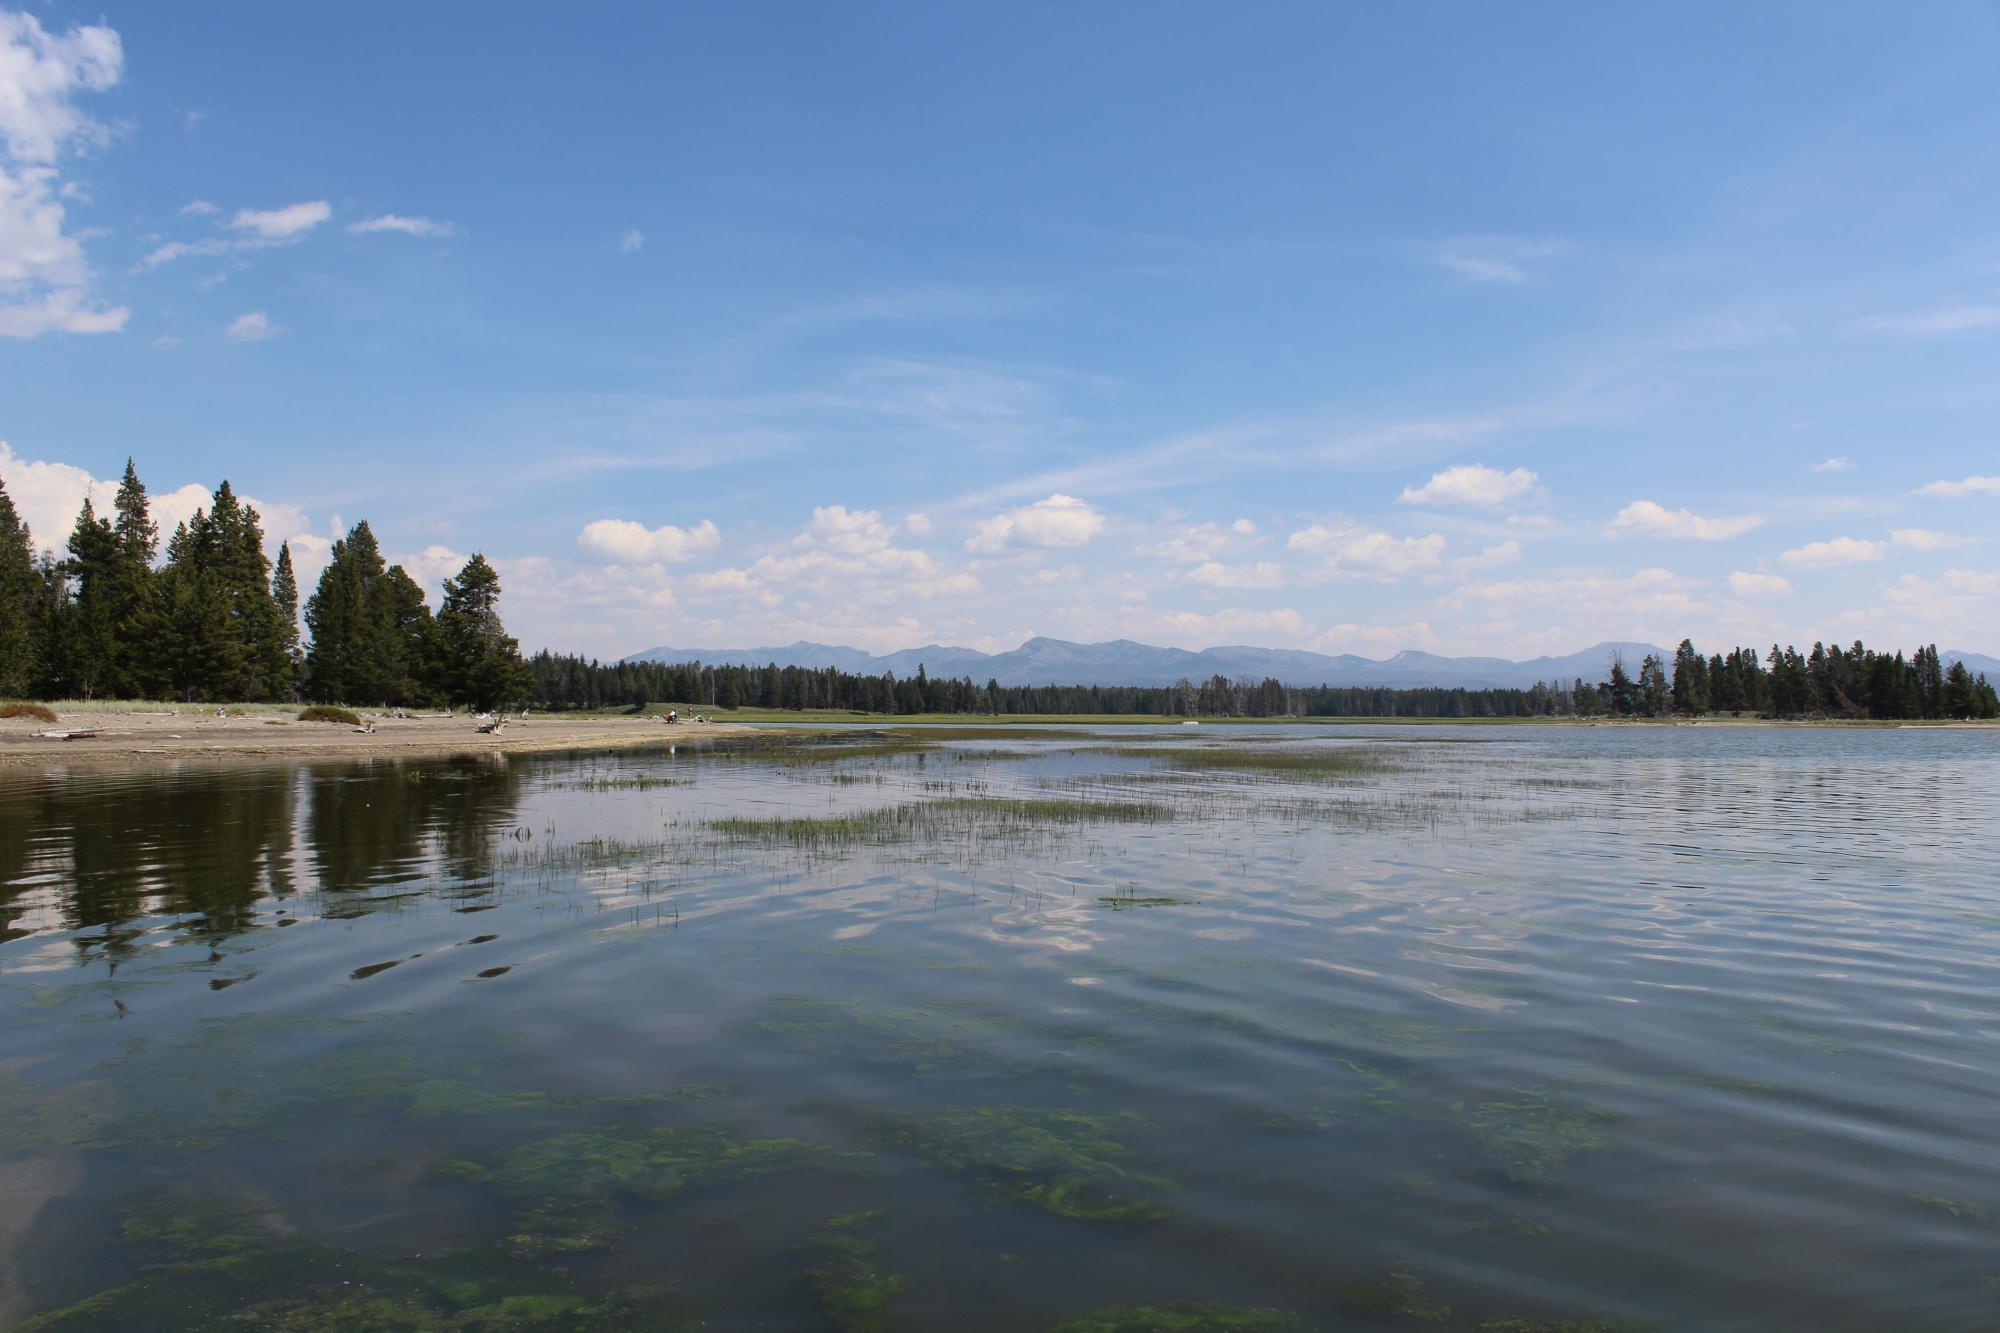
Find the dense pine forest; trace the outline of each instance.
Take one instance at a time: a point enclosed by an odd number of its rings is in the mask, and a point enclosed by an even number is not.
[[[199,510],[161,543],[145,489],[129,460],[110,516],[99,517],[86,499],[62,554],[36,555],[30,532],[0,484],[0,696],[88,700],[137,698],[194,702],[310,701],[378,705],[499,707],[522,699],[529,685],[515,639],[506,635],[498,613],[500,582],[490,563],[476,553],[445,586],[435,614],[421,588],[400,565],[387,565],[365,521],[332,547],[332,559],[302,610],[311,642],[301,645],[299,593],[288,546],[280,545],[275,565],[266,554],[260,516],[222,481],[206,510]]]
[[[1525,689],[1289,687],[1274,679],[1183,681],[1169,687],[1011,686],[943,678],[854,675],[830,668],[716,666],[630,662],[607,664],[542,651],[527,662],[534,699],[549,709],[643,706],[661,700],[713,708],[822,709],[894,714],[1083,714],[1276,718],[1293,717],[1525,718],[1747,715],[1787,719],[1990,719],[2000,715],[1994,687],[1958,663],[1944,669],[1933,645],[1909,657],[1873,652],[1858,642],[1846,649],[1815,644],[1809,655],[1773,646],[1765,658],[1747,647],[1705,658],[1685,639],[1670,662],[1649,655],[1632,676],[1622,661],[1611,660],[1604,682],[1552,682]]]
[[[367,522],[357,523],[332,549],[330,562],[302,609],[288,546],[267,557],[260,517],[222,481],[211,501],[162,542],[142,484],[129,460],[110,516],[98,516],[87,499],[61,554],[36,555],[31,535],[0,484],[0,698],[151,699],[202,702],[311,701],[379,706],[534,706],[557,710],[647,706],[660,701],[721,709],[838,710],[888,714],[1092,714],[1145,716],[1494,718],[1749,715],[1784,719],[1991,719],[2000,716],[1994,687],[1958,663],[1944,668],[1934,645],[1905,654],[1815,644],[1811,651],[1739,648],[1705,657],[1684,639],[1670,661],[1648,655],[1634,673],[1613,659],[1603,681],[1554,681],[1524,689],[1309,687],[1217,677],[1165,687],[1015,686],[916,675],[902,680],[823,669],[595,661],[543,651],[525,662],[499,618],[499,575],[479,553],[446,582],[437,611],[407,570],[387,563]]]

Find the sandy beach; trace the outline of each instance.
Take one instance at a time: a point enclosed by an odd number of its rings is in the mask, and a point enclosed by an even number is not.
[[[181,708],[180,713],[116,709],[63,709],[56,724],[26,718],[0,719],[0,765],[82,761],[133,762],[195,758],[357,758],[375,755],[416,758],[469,754],[595,749],[664,749],[670,746],[707,744],[756,732],[740,725],[683,721],[672,726],[646,717],[537,714],[508,722],[499,735],[480,734],[478,718],[361,714],[376,729],[366,734],[344,723],[297,721],[296,710],[232,709],[218,717],[214,709]],[[49,732],[96,732],[66,739]]]

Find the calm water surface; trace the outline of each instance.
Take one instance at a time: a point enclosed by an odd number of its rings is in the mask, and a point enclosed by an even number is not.
[[[0,775],[0,1326],[59,1327],[929,1329],[1355,1328],[1994,1329],[2000,1306],[2000,736],[1971,730],[1083,728],[933,741],[816,735],[724,753]]]

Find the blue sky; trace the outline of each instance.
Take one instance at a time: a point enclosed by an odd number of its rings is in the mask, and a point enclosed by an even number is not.
[[[882,650],[937,641],[1003,649],[1027,636],[1535,655],[1611,638],[1759,643],[1827,637],[2000,651],[2000,8],[1990,5],[608,5],[604,6],[0,4],[0,476],[45,543],[134,456],[169,517],[190,510],[221,477],[254,498],[310,576],[340,527],[362,517],[430,587],[474,549],[501,567],[508,621],[525,642],[591,653],[820,639]]]

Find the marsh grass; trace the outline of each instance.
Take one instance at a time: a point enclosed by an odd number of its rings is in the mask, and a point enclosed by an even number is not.
[[[27,718],[51,724],[57,723],[59,718],[56,712],[44,704],[29,702],[8,702],[0,704],[0,719]]]
[[[706,828],[728,840],[765,846],[815,850],[894,845],[973,838],[985,841],[1020,841],[1099,824],[1137,824],[1169,822],[1180,815],[1175,807],[1161,802],[1089,800],[1045,797],[954,796],[845,814],[806,816],[732,816],[709,821]]]
[[[1118,756],[1149,759],[1169,770],[1192,772],[1220,772],[1270,776],[1293,781],[1348,781],[1398,771],[1408,766],[1404,758],[1383,747],[1338,745],[1315,747],[1241,746],[1228,744],[1209,746],[1165,746],[1121,745],[1106,747],[1102,752]]]

